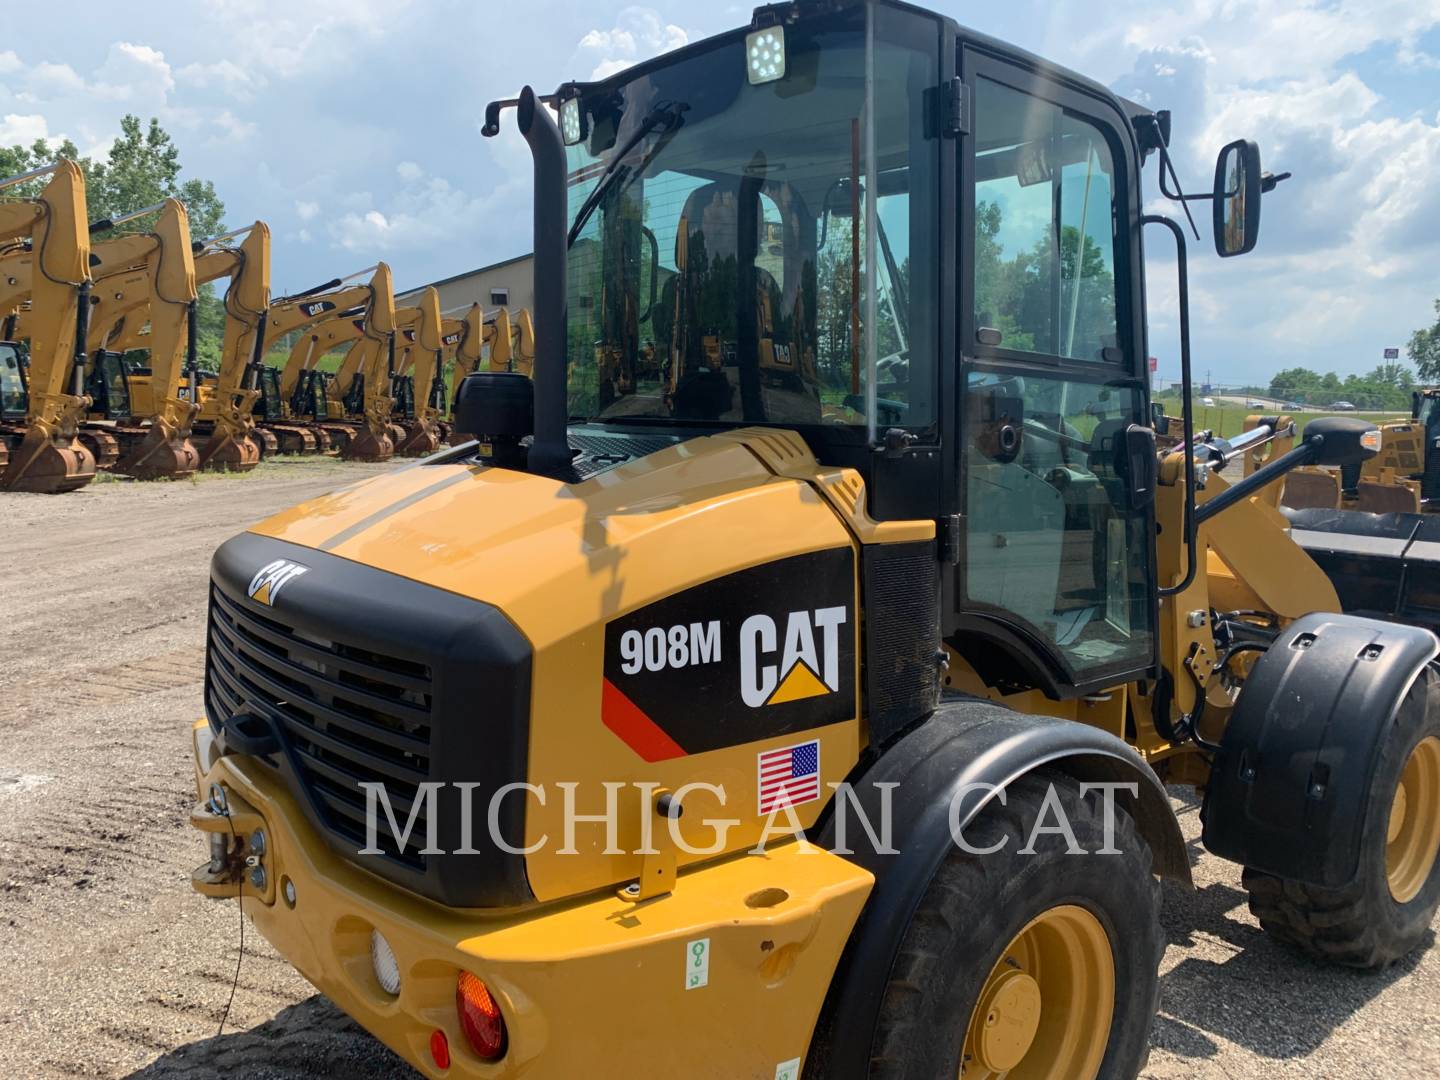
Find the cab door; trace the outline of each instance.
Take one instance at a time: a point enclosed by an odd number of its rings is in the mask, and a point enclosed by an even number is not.
[[[1075,696],[1154,672],[1155,660],[1153,437],[1148,428],[1148,377],[1140,299],[1135,158],[1125,118],[1113,105],[977,49],[961,48],[961,68],[971,110],[961,147],[959,434],[960,568],[954,579],[951,641],[991,683],[1038,687],[1055,697]]]

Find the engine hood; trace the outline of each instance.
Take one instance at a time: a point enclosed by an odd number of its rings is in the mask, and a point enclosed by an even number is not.
[[[297,506],[254,527],[251,531],[318,550],[499,607],[540,649],[585,623],[600,621],[729,572],[790,555],[849,544],[849,534],[811,484],[772,473],[740,440],[706,437],[678,445],[575,485],[510,470],[469,464],[416,466],[363,482]]]

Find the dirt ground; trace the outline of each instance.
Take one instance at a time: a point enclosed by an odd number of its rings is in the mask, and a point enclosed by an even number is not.
[[[64,497],[0,494],[5,556],[0,586],[0,1075],[170,1078],[230,1074],[248,1077],[346,1076],[347,1080],[415,1075],[311,989],[253,931],[245,936],[245,956],[226,1031],[215,1035],[235,974],[240,922],[234,903],[207,901],[190,892],[187,875],[206,855],[185,822],[193,796],[187,730],[201,712],[207,563],[222,540],[276,510],[386,468],[319,460],[274,461],[249,476],[166,485],[104,482]],[[1237,868],[1199,852],[1197,806],[1177,804],[1195,851],[1197,891],[1166,890],[1165,922],[1170,938],[1148,1078],[1399,1077],[1440,1076],[1440,951],[1431,948],[1376,976],[1329,969],[1293,955],[1267,940],[1247,911]]]

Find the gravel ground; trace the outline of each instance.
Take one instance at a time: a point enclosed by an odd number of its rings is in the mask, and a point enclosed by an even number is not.
[[[273,462],[247,476],[174,484],[103,482],[63,497],[0,494],[8,568],[0,582],[0,886],[0,1075],[171,1078],[232,1074],[248,1077],[346,1076],[347,1080],[415,1075],[312,990],[252,931],[225,1034],[215,1034],[234,979],[240,923],[234,903],[206,901],[189,890],[188,874],[206,855],[185,822],[193,796],[187,730],[201,710],[206,571],[211,550],[229,535],[279,509],[388,467],[309,459]],[[1200,852],[1194,801],[1176,800],[1197,861],[1195,892],[1166,888],[1165,924],[1170,938],[1148,1078],[1440,1077],[1440,951],[1420,952],[1380,976],[1324,968],[1271,943],[1248,914],[1237,868]]]

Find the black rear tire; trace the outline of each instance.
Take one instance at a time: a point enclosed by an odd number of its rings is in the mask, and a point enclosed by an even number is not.
[[[1335,890],[1278,877],[1246,866],[1241,880],[1249,895],[1249,908],[1264,930],[1276,940],[1330,963],[1367,970],[1381,969],[1402,958],[1424,942],[1440,902],[1440,859],[1436,859],[1417,895],[1402,904],[1392,895],[1386,860],[1390,812],[1403,771],[1417,745],[1426,738],[1440,738],[1440,682],[1434,668],[1426,668],[1401,705],[1380,756],[1365,817],[1359,875],[1352,884]],[[1440,814],[1440,806],[1412,807],[1412,811]]]
[[[1094,854],[1104,847],[1104,808],[1098,791],[1082,796],[1077,780],[1043,769],[1014,782],[1006,791],[1006,805],[993,804],[963,832],[971,848],[985,849],[1004,840],[1004,849],[982,856],[953,847],[932,880],[906,932],[883,997],[869,1073],[875,1080],[926,1080],[958,1076],[967,1033],[980,994],[1009,944],[1037,917],[1058,907],[1077,906],[1091,914],[1103,929],[1113,961],[1114,997],[1112,1018],[1101,1065],[1091,1076],[1134,1077],[1144,1065],[1159,997],[1158,965],[1165,945],[1159,921],[1160,886],[1152,871],[1152,855],[1125,808],[1114,803],[1114,854]],[[1065,836],[1048,833],[1034,839],[1034,854],[1022,854],[1051,786],[1084,854],[1070,854]],[[1066,1068],[1063,1075],[1085,1080],[1082,1070]],[[1055,1003],[1042,996],[1042,1011]],[[1015,1074],[1021,1076],[1027,1063],[1022,1059]],[[1054,825],[1053,809],[1044,820]]]

